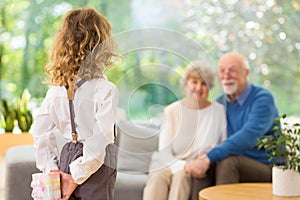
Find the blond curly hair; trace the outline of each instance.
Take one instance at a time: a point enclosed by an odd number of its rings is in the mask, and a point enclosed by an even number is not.
[[[118,56],[114,52],[115,44],[111,37],[111,26],[105,17],[93,9],[91,8],[85,8],[81,9],[75,9],[68,12],[64,18],[54,38],[52,50],[50,56],[50,63],[44,68],[48,76],[48,82],[52,85],[66,86],[75,81],[79,77],[88,80],[102,77],[104,69],[112,64],[112,57]]]

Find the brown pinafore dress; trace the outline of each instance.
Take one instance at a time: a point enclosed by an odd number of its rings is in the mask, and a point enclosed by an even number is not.
[[[105,149],[106,153],[104,164],[82,184],[77,187],[71,196],[69,200],[113,200],[114,194],[114,190],[116,178],[117,146],[116,137],[115,133],[115,143],[107,145]],[[62,149],[60,157],[60,161],[59,165],[60,171],[70,174],[69,164],[76,159],[81,156],[83,156],[83,143],[77,141],[77,133],[75,128],[74,115],[73,99],[74,93],[74,88],[68,87],[68,94],[70,113],[72,131],[72,135],[73,141],[65,144]],[[83,79],[77,83],[77,87],[79,87],[86,81]]]

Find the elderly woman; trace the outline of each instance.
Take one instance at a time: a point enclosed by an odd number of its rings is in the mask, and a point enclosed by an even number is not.
[[[191,184],[191,178],[189,174],[189,162],[195,159],[200,159],[207,150],[218,143],[226,134],[226,118],[224,106],[216,102],[212,102],[208,99],[209,91],[214,85],[215,73],[213,66],[210,66],[201,61],[194,61],[186,67],[183,77],[181,81],[181,85],[186,95],[183,99],[174,102],[165,108],[165,121],[162,128],[159,139],[159,151],[153,153],[148,181],[144,190],[143,199],[146,200],[188,200],[190,196]]]

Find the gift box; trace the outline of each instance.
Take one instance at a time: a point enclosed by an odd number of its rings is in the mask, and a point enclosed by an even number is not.
[[[32,193],[32,198],[35,200],[58,200],[61,198],[60,181],[60,176],[58,172],[52,172],[48,173],[36,173],[32,174],[32,178],[31,187],[33,188]]]

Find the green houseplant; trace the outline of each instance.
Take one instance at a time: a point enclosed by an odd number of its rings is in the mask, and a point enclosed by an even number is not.
[[[30,95],[28,90],[24,90],[24,91],[21,98],[17,102],[16,114],[16,118],[18,122],[18,125],[22,132],[28,132],[33,122],[33,117],[31,111],[29,107]]]
[[[6,132],[12,132],[17,121],[18,125],[22,132],[28,132],[33,122],[33,117],[28,105],[30,100],[30,95],[27,89],[23,91],[21,99],[17,99],[11,103],[6,99],[0,99],[0,115],[2,119],[2,123],[1,123]]]
[[[273,195],[284,196],[300,196],[300,187],[299,189],[300,181],[300,123],[299,119],[293,120],[293,118],[289,118],[285,115],[283,115],[275,119],[275,125],[272,129],[275,131],[274,136],[266,136],[259,139],[257,145],[259,149],[263,148],[269,153],[270,159],[273,163],[272,175],[273,191]],[[275,163],[281,163],[279,166]]]
[[[17,113],[15,105],[10,104],[7,99],[1,99],[0,102],[0,112],[2,120],[2,126],[5,130],[5,132],[12,132],[12,131],[14,127],[14,123],[16,119]]]

